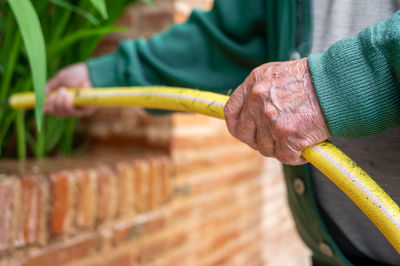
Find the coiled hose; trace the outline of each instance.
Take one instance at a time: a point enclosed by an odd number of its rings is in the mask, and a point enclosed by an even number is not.
[[[381,188],[374,180],[353,161],[330,142],[326,141],[307,148],[302,152],[302,156],[327,176],[333,182],[366,214],[398,252],[400,255],[400,208]],[[228,96],[205,91],[180,88],[154,86],[150,87],[113,88],[90,90],[73,90],[69,91],[74,95],[74,105],[79,106],[132,106],[199,113],[217,118],[224,119],[224,107],[229,98]],[[16,109],[26,109],[33,108],[35,104],[35,98],[33,92],[15,94],[10,97],[9,104]]]

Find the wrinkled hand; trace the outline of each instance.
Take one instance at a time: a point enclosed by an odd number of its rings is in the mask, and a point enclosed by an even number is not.
[[[301,151],[308,146],[318,143],[327,139],[330,135],[328,127],[316,96],[306,58],[294,61],[269,63],[256,68],[234,92],[225,107],[225,116],[228,128],[232,135],[260,152],[264,156],[276,158],[285,164],[298,165],[307,163],[301,156]]]
[[[73,106],[73,95],[68,93],[67,88],[84,89],[92,88],[92,86],[86,64],[82,63],[78,63],[63,69],[56,74],[46,85],[46,91],[47,101],[43,112],[59,117],[78,116],[80,117],[89,115],[93,112],[94,108],[90,107],[79,108]],[[58,93],[51,93],[56,91]]]

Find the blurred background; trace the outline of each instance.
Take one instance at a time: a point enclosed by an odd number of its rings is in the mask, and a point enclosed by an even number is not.
[[[243,144],[231,138],[223,121],[198,115],[180,113],[153,117],[138,108],[108,108],[97,110],[94,115],[83,120],[46,118],[46,135],[41,136],[31,131],[33,115],[24,113],[24,127],[17,126],[18,118],[11,117],[8,127],[4,118],[1,124],[0,141],[3,157],[0,164],[0,265],[77,265],[109,266],[143,265],[309,265],[309,252],[298,237],[286,201],[285,185],[280,165],[276,160],[263,158]],[[98,33],[100,27],[89,24],[88,29],[97,28],[96,39],[84,43],[78,42],[64,50],[54,48],[55,58],[49,66],[51,76],[60,67],[91,56],[97,56],[117,50],[119,40],[142,37],[148,38],[169,28],[172,24],[184,22],[194,8],[212,9],[213,0],[154,0],[151,5],[138,1],[134,3],[126,1],[109,16],[117,21],[104,23],[102,33]],[[17,87],[32,87],[29,78],[23,83],[14,83],[23,78],[13,77],[9,83]],[[25,151],[18,149],[18,129],[23,131]],[[15,72],[25,75],[26,60],[21,55],[20,66]],[[54,40],[55,47],[69,36],[59,29],[59,40]],[[35,157],[45,158],[20,161],[14,157]],[[65,16],[63,11],[53,19],[58,23]],[[3,36],[1,45],[4,51],[7,38]],[[53,36],[55,27],[49,26],[48,32]],[[1,20],[8,17],[3,8]],[[5,32],[8,24],[2,23],[1,29]],[[77,49],[83,54],[76,58]],[[80,26],[79,20],[74,27]]]

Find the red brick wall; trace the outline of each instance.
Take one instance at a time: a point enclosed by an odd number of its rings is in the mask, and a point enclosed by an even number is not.
[[[183,149],[171,155],[151,150],[128,149],[110,149],[67,159],[48,159],[39,163],[29,162],[23,175],[14,170],[19,166],[16,162],[2,162],[2,169],[11,173],[1,176],[0,184],[2,216],[0,222],[0,238],[2,262],[6,265],[66,265],[217,265],[221,262],[237,261],[241,265],[262,265],[262,216],[262,188],[260,184],[263,159],[236,141],[230,140],[228,144],[219,146],[219,151],[200,148],[198,152]],[[231,151],[241,152],[239,157]],[[176,139],[177,146],[181,140]]]
[[[308,265],[308,253],[297,236],[286,202],[284,186],[280,166],[275,160],[265,160],[245,146],[232,138],[227,131],[224,122],[199,115],[176,114],[171,116],[154,117],[147,115],[140,109],[127,108],[123,109],[101,109],[83,125],[89,129],[88,135],[92,142],[92,148],[83,154],[68,158],[54,158],[28,163],[22,166],[15,162],[1,161],[0,167],[0,265],[52,266],[57,265],[91,266],[158,265]],[[154,6],[146,6],[140,3],[129,9],[118,24],[132,26],[128,33],[111,35],[106,38],[97,53],[102,53],[115,49],[117,40],[125,38],[148,37],[167,28],[171,23],[183,21],[193,6],[210,9],[212,0],[157,0]]]

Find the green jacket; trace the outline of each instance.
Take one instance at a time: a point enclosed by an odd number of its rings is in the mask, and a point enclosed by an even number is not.
[[[88,61],[90,76],[95,87],[102,87],[136,85],[166,85],[196,88],[224,93],[236,88],[255,67],[266,62],[290,60],[308,56],[311,48],[312,18],[312,0],[216,0],[212,12],[194,11],[187,22],[173,27],[164,33],[153,37],[148,41],[142,39],[121,42],[119,51],[106,56]],[[318,98],[333,137],[359,137],[378,133],[388,128],[400,125],[400,97],[399,90],[400,70],[400,11],[389,19],[366,29],[356,36],[337,42],[327,52],[309,57],[309,65]],[[303,239],[313,251],[314,259],[323,265],[349,265],[350,263],[336,245],[327,231],[318,211],[313,194],[307,166],[295,167],[285,166],[285,172],[289,202],[299,232]]]

